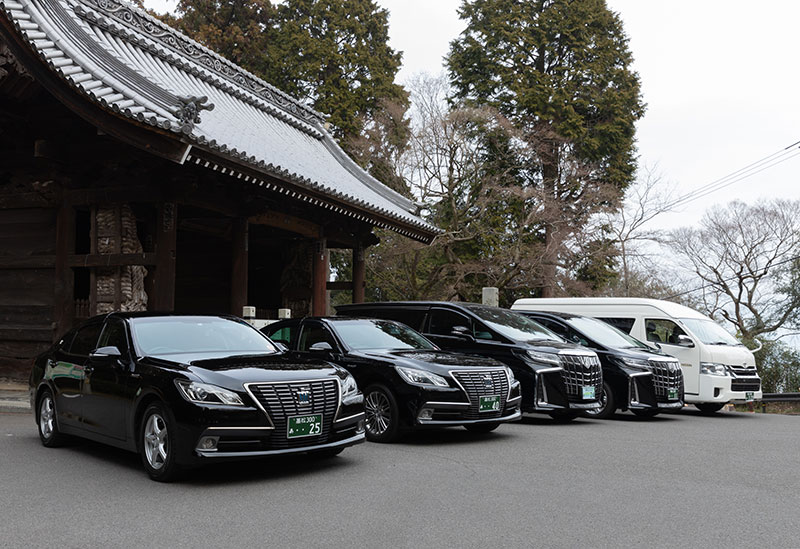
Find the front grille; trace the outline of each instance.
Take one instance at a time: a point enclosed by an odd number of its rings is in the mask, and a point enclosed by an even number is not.
[[[729,371],[737,377],[757,377],[757,371],[755,367],[737,366],[733,366],[729,365],[728,367]]]
[[[248,386],[251,392],[268,414],[275,428],[270,440],[273,448],[278,449],[303,447],[327,442],[339,403],[339,385],[334,379],[302,382],[274,383],[255,384]],[[322,414],[322,429],[319,435],[301,437],[289,439],[287,435],[288,418],[294,416],[309,415]],[[296,391],[308,391],[310,397],[307,402],[298,402]]]
[[[583,387],[588,386],[595,386],[595,396],[601,395],[603,385],[602,370],[599,359],[596,355],[562,353],[559,354],[561,367],[563,368],[562,376],[566,389],[569,401],[583,401]]]
[[[464,419],[474,420],[479,419],[488,419],[501,417],[506,404],[509,390],[508,378],[504,370],[459,370],[450,372],[467,394],[470,404],[463,415]],[[492,396],[495,395],[500,396],[500,407],[498,411],[484,412],[479,412],[479,401],[481,396]]]
[[[760,380],[740,380],[734,379],[731,383],[731,391],[737,391],[756,392],[760,390]]]
[[[678,361],[658,360],[648,360],[649,369],[652,371],[654,388],[657,401],[662,402],[668,401],[669,391],[671,389],[676,390],[680,396],[683,386],[683,375]]]

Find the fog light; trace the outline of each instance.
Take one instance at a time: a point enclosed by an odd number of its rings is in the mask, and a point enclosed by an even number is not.
[[[433,409],[425,408],[424,408],[419,412],[418,417],[418,419],[423,420],[431,420],[433,417],[433,413],[434,413]]]
[[[361,434],[365,432],[365,420],[361,420],[357,423],[357,427],[356,432],[357,434]]]
[[[198,444],[198,449],[208,451],[216,450],[217,448],[219,437],[214,437],[208,436],[210,437],[205,437],[201,438]]]

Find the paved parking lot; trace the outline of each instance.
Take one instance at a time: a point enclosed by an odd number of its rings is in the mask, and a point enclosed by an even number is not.
[[[54,451],[40,446],[31,415],[0,413],[0,509],[0,546],[14,547],[59,545],[65,547],[132,546],[168,547],[231,546],[491,547],[748,546],[798,547],[800,417],[730,413],[705,418],[687,410],[647,421],[625,414],[611,421],[581,420],[562,426],[544,417],[504,426],[491,435],[475,436],[460,428],[420,433],[394,445],[362,444],[333,459],[290,458],[218,465],[194,471],[177,484],[150,482],[135,455],[83,441]]]

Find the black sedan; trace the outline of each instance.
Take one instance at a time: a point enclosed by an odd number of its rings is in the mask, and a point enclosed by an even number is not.
[[[462,426],[473,432],[489,432],[504,422],[520,419],[520,387],[509,368],[494,359],[442,351],[423,336],[405,325],[387,320],[330,317],[280,321],[261,329],[270,337],[296,351],[301,356],[318,356],[344,367],[355,377],[364,394],[367,438],[372,441],[385,442],[394,441],[404,428],[419,426]]]
[[[153,480],[169,481],[181,467],[220,458],[244,458],[302,452],[335,455],[343,448],[364,441],[363,398],[353,377],[342,368],[320,360],[300,360],[283,351],[243,320],[233,317],[211,316],[178,316],[116,313],[93,318],[66,334],[57,344],[36,359],[30,379],[31,402],[42,443],[49,448],[61,444],[66,435],[76,435],[140,453],[144,467]]]

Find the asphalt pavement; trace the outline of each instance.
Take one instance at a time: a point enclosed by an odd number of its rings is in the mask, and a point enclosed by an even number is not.
[[[800,417],[726,412],[708,418],[688,410],[644,421],[626,413],[606,422],[581,419],[565,426],[540,416],[503,427],[488,435],[476,435],[459,428],[417,433],[394,445],[362,444],[328,460],[300,457],[219,464],[191,471],[180,482],[161,484],[148,480],[136,455],[82,440],[54,450],[41,447],[31,413],[0,413],[0,509],[0,547],[131,547],[267,546],[340,547],[676,547],[796,547],[800,489],[797,472],[800,455]]]

